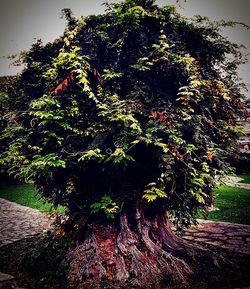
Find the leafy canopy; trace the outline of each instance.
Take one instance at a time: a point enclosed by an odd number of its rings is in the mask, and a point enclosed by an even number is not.
[[[10,166],[10,171],[19,177],[33,181],[42,194],[57,204],[65,205],[71,214],[80,213],[90,216],[105,213],[110,219],[123,210],[129,210],[137,201],[144,202],[153,210],[167,210],[178,224],[188,224],[200,207],[204,207],[207,199],[213,188],[215,173],[226,169],[228,157],[233,154],[236,140],[240,130],[236,124],[237,117],[243,113],[241,82],[237,75],[237,66],[245,61],[238,45],[231,43],[220,34],[220,28],[227,25],[232,26],[232,22],[211,22],[206,18],[198,16],[193,19],[187,19],[178,14],[173,6],[158,7],[151,0],[127,0],[120,4],[106,4],[106,13],[98,16],[93,15],[77,20],[67,8],[63,11],[69,23],[63,37],[44,46],[39,42],[21,56],[26,66],[19,78],[19,94],[22,99],[22,108],[9,123],[0,140],[8,139],[8,148],[3,152],[1,162]]]

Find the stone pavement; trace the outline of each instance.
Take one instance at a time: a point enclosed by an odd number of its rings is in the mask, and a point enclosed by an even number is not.
[[[23,288],[18,287],[17,283],[16,282],[14,276],[8,274],[2,273],[0,271],[0,289],[25,289]]]
[[[42,233],[49,228],[51,221],[48,215],[40,212],[38,210],[29,208],[0,198],[0,247],[17,241],[38,235]],[[240,252],[250,254],[250,226],[238,224],[234,224],[222,222],[218,222],[199,220],[198,226],[194,226],[185,231],[183,238],[189,240],[218,246]]]
[[[250,190],[250,184],[246,183],[241,183],[239,182],[243,180],[243,178],[234,176],[227,176],[223,181],[226,185],[234,187],[243,188],[241,189],[246,189]]]
[[[185,231],[183,238],[187,240],[199,242],[221,247],[232,250],[236,252],[244,253],[250,255],[250,226],[246,225],[228,223],[224,222],[216,222],[210,221],[198,220],[198,226],[193,226]]]
[[[40,234],[45,230],[49,228],[50,220],[48,215],[37,210],[26,207],[0,198],[0,247],[8,244]],[[250,254],[250,226],[237,224],[199,220],[199,225],[189,228],[182,237],[188,240],[200,242],[218,246],[240,252]]]
[[[0,247],[15,242],[19,240],[28,238],[40,234],[49,227],[50,222],[48,216],[44,213],[39,212],[38,210],[29,208],[0,198]]]

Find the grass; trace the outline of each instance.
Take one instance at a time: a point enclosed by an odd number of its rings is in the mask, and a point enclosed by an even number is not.
[[[44,212],[52,212],[56,210],[60,213],[62,213],[65,211],[64,207],[60,206],[56,209],[55,209],[51,203],[49,203],[42,199],[42,198],[36,190],[32,185],[25,184],[21,185],[20,184],[18,185],[11,185],[1,186],[0,189],[0,198],[3,198],[10,201],[15,202],[21,205],[27,206],[38,210]]]
[[[250,175],[239,175],[239,177],[243,178],[243,180],[239,182],[242,183],[246,183],[250,184]]]
[[[245,224],[250,225],[250,190],[232,187],[226,186],[218,186],[215,191],[215,208],[217,208],[220,210],[210,212],[208,218],[209,220]]]
[[[218,186],[215,191],[215,207],[219,209],[218,211],[211,211],[207,219],[215,221],[222,221],[234,223],[238,223],[250,225],[250,190],[226,186]],[[55,210],[51,204],[43,200],[32,185],[29,185],[8,185],[0,187],[0,197],[17,203],[26,206],[37,209],[43,212],[51,212]],[[56,209],[60,214],[66,210],[61,205]],[[244,176],[250,178],[249,174]]]

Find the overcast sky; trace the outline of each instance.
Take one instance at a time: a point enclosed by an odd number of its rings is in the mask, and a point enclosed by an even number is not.
[[[62,8],[71,8],[75,16],[79,17],[91,14],[98,14],[103,12],[104,8],[101,4],[106,1],[102,0],[0,0],[0,70],[0,75],[8,75],[15,74],[19,69],[14,67],[10,68],[8,60],[2,57],[28,49],[35,40],[41,38],[44,43],[51,41],[63,33],[65,25],[65,21],[60,18],[60,12]],[[212,20],[218,20],[223,19],[244,22],[250,26],[250,0],[187,0],[186,2],[182,1],[182,8],[178,8],[182,15],[191,16],[199,14],[209,17]],[[250,30],[244,30],[239,27],[232,29],[228,29],[223,32],[229,37],[231,41],[244,44],[247,48],[247,52],[250,53]],[[250,84],[250,62],[241,69],[241,73],[246,83]],[[168,4],[175,4],[175,0],[156,0],[160,6]],[[120,2],[118,1],[107,1],[110,2]]]

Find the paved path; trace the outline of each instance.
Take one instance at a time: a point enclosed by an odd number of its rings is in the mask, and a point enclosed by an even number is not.
[[[38,210],[19,205],[15,203],[0,198],[0,247],[14,242],[23,239],[34,236],[43,232],[49,225],[49,220],[48,216],[44,213],[39,212]]]
[[[237,252],[244,253],[250,255],[250,226],[246,225],[228,223],[224,222],[218,222],[199,220],[199,224],[188,229],[184,234],[183,238],[188,240],[193,241],[204,243],[229,249]]]
[[[26,207],[0,198],[0,247],[12,243],[16,241],[34,236],[41,233],[49,227],[50,221],[48,215],[37,210]],[[250,226],[237,224],[199,220],[199,225],[189,228],[182,237],[188,240],[206,243],[244,253],[250,254]]]
[[[223,222],[219,222],[199,220],[199,224],[196,226],[194,226],[185,231],[183,238],[188,240],[193,241],[204,243],[232,250],[237,252],[244,253],[250,255],[250,226],[246,225],[239,224],[235,224]],[[232,176],[227,176],[223,181],[227,186],[237,187],[241,188],[248,189],[250,194],[250,184],[244,183],[238,183],[243,180],[243,178]]]
[[[243,178],[232,176],[227,176],[223,181],[225,184],[229,186],[241,188],[250,190],[250,184],[246,183],[241,183],[239,182],[243,180]]]

